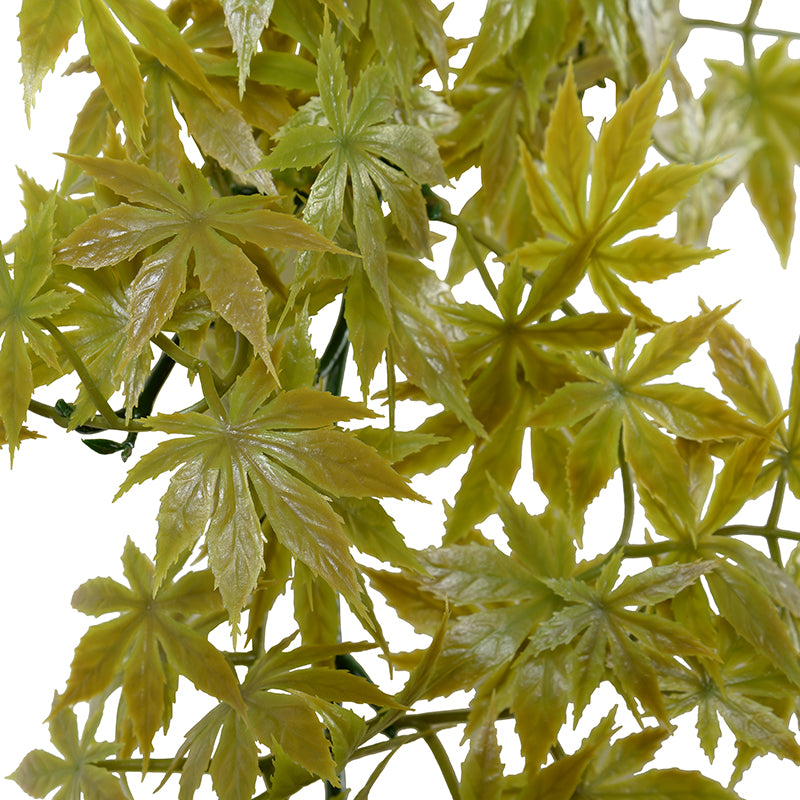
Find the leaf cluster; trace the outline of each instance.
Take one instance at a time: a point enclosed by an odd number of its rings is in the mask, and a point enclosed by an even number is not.
[[[207,774],[220,799],[284,798],[319,780],[332,797],[350,761],[381,756],[355,798],[377,796],[386,764],[411,741],[427,743],[454,800],[692,797],[734,800],[736,783],[758,755],[772,753],[800,764],[795,733],[800,670],[800,533],[779,526],[786,491],[800,497],[800,344],[786,405],[765,361],[715,306],[680,320],[642,300],[639,284],[659,283],[720,253],[707,247],[709,225],[736,184],[744,182],[785,266],[794,223],[798,69],[783,35],[756,57],[757,0],[740,27],[746,64],[714,62],[705,93],[692,99],[676,57],[691,28],[718,25],[681,16],[677,0],[488,0],[479,33],[468,41],[448,36],[450,17],[471,10],[462,0],[442,10],[428,0],[174,0],[165,9],[147,0],[22,0],[19,18],[26,111],[70,40],[81,31],[88,53],[69,68],[98,78],[65,147],[63,179],[51,191],[22,174],[26,226],[0,249],[0,440],[14,457],[36,414],[104,456],[134,457],[138,439],[157,432],[161,442],[133,462],[116,496],[164,476],[153,562],[129,539],[122,555],[124,579],[92,578],[75,591],[73,607],[99,619],[83,635],[48,721],[55,750],[29,752],[11,778],[33,797],[129,798],[127,771],[161,772],[181,800],[192,799]],[[725,723],[737,741],[730,786],[682,769],[647,769],[678,716],[697,710],[697,747],[713,758]],[[460,483],[441,529],[410,533],[386,509],[424,501],[425,477],[462,457]],[[181,677],[210,698],[211,709],[192,726],[175,753],[156,752],[182,696]],[[570,753],[562,743],[605,684],[619,696],[635,728],[623,731],[611,709]],[[617,86],[618,108],[593,137],[582,109],[583,93],[606,80]],[[408,679],[394,695],[373,683],[358,658],[371,647]],[[673,374],[706,346],[721,392],[685,385]],[[386,632],[386,604],[431,644],[408,653]],[[449,184],[473,167],[480,169],[480,187],[456,213],[444,197]],[[506,769],[496,723],[511,718],[525,765],[518,774]],[[459,776],[437,733],[461,725],[469,745]],[[158,393],[178,373],[192,382],[185,408],[161,408]],[[739,513],[767,491],[774,499],[764,525],[741,524]],[[600,521],[587,512],[601,493],[621,495],[616,519]],[[62,375],[73,376],[74,396],[49,405],[42,391]],[[283,594],[293,605],[292,636],[272,641]],[[350,358],[358,371],[360,398],[342,397]],[[657,115],[667,80],[679,100],[676,112]],[[94,740],[105,713],[115,716],[113,743]],[[344,619],[361,629],[363,642],[342,641]],[[444,230],[453,242],[448,264],[437,263]],[[677,211],[678,236],[664,236],[662,220]],[[468,708],[447,707],[456,691],[469,692]],[[73,706],[90,704],[82,735]],[[520,505],[518,487],[531,480],[537,489]],[[317,340],[331,304],[339,317]],[[423,419],[404,425],[412,403]],[[463,300],[461,282],[479,287]]]

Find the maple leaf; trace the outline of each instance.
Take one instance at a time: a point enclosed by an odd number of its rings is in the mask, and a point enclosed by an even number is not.
[[[474,728],[470,736],[470,748],[462,766],[460,785],[460,795],[463,800],[500,800],[503,793],[503,764],[500,757],[500,748],[497,738],[494,703],[490,702],[488,711],[478,726]]]
[[[109,99],[119,114],[131,139],[141,152],[145,119],[145,99],[140,71],[140,62],[117,19],[131,32],[144,49],[184,80],[213,96],[213,90],[190,48],[165,11],[147,0],[52,0],[24,0],[20,14],[20,40],[25,106],[28,114],[46,73],[54,68],[56,62],[82,21],[86,44],[94,68]]]
[[[186,287],[188,265],[216,312],[251,342],[257,353],[270,365],[270,347],[265,330],[268,318],[265,290],[256,266],[245,253],[247,242],[262,248],[340,250],[307,225],[292,216],[270,210],[267,201],[254,195],[214,198],[206,180],[195,167],[184,161],[181,170],[183,193],[166,181],[161,175],[139,164],[110,158],[69,157],[96,180],[132,202],[115,205],[89,218],[61,243],[56,257],[72,266],[96,269],[115,265],[133,257],[145,249],[160,244],[143,262],[131,285],[128,301],[127,345],[123,353],[123,366],[140,352],[150,338],[164,327]]]
[[[220,620],[222,609],[219,596],[214,590],[211,574],[207,570],[189,573],[176,580],[156,585],[154,566],[128,538],[122,555],[123,570],[129,586],[125,586],[110,578],[91,579],[76,590],[72,601],[75,608],[89,615],[119,614],[114,619],[91,626],[76,648],[65,693],[59,697],[53,713],[57,714],[66,706],[98,696],[121,679],[122,693],[137,743],[146,760],[151,751],[153,735],[170,718],[165,694],[175,670],[192,681],[198,689],[227,702],[240,712],[244,710],[235,674],[223,655],[209,643],[203,630],[204,617]]]
[[[664,722],[668,719],[657,678],[657,667],[671,656],[684,654],[713,656],[713,652],[682,625],[651,614],[645,614],[627,608],[654,605],[672,597],[715,568],[715,562],[709,561],[653,567],[624,580],[615,588],[620,562],[618,555],[609,560],[594,586],[577,578],[543,580],[547,586],[570,604],[541,624],[531,638],[530,645],[535,654],[571,643],[573,692],[576,717],[580,716],[592,693],[609,669],[611,678],[637,718],[639,714],[634,698],[639,700],[645,709]]]
[[[429,134],[416,126],[390,122],[395,106],[391,74],[383,65],[368,67],[362,74],[351,95],[342,57],[326,17],[325,27],[319,45],[317,72],[319,95],[300,108],[290,122],[276,134],[277,145],[260,165],[270,170],[322,165],[308,196],[303,219],[329,238],[333,238],[343,220],[345,192],[349,179],[353,197],[353,223],[366,274],[387,318],[391,319],[389,285],[385,237],[379,192],[391,209],[395,222],[404,238],[424,254],[429,252],[427,213],[420,186],[447,182],[434,141]],[[308,276],[302,271],[297,279],[300,284]]]
[[[263,539],[258,507],[279,540],[297,558],[360,609],[362,588],[340,517],[332,510],[328,497],[418,497],[377,453],[352,435],[331,427],[333,422],[376,416],[362,405],[306,387],[280,393],[265,405],[252,374],[245,374],[226,396],[229,406],[223,417],[194,413],[159,415],[150,420],[153,429],[183,437],[161,443],[134,466],[117,494],[160,473],[177,469],[161,502],[156,557],[159,577],[205,533],[210,564],[234,626],[263,566]]]
[[[251,60],[257,49],[261,33],[267,25],[275,0],[223,0],[222,4],[225,15],[225,23],[231,34],[234,50],[238,57],[238,85],[240,98],[244,93],[246,81],[249,73]]]
[[[572,291],[583,270],[582,254],[571,248],[555,260],[535,283],[526,301],[522,303],[525,284],[518,260],[507,265],[498,296],[498,314],[474,304],[453,304],[442,310],[445,319],[458,325],[463,335],[452,347],[464,373],[471,380],[467,387],[470,403],[490,434],[475,443],[470,461],[456,496],[454,511],[447,519],[447,541],[457,541],[495,509],[492,493],[479,490],[488,475],[505,489],[510,489],[519,469],[525,427],[519,421],[527,419],[536,404],[537,394],[549,388],[541,373],[548,371],[550,381],[558,382],[557,354],[587,349],[602,350],[617,341],[630,321],[630,317],[617,313],[590,313],[545,320]]]
[[[431,633],[431,623],[442,620],[435,598],[445,601],[454,612],[444,632],[442,648],[426,691],[428,696],[479,686],[484,679],[514,659],[525,641],[558,607],[558,599],[543,583],[541,576],[548,573],[548,566],[540,561],[533,566],[524,558],[509,557],[491,543],[471,543],[428,549],[417,554],[424,568],[424,574],[402,572],[401,579],[385,574],[371,574],[373,584],[379,591],[386,591],[398,613],[420,630]],[[567,531],[552,518],[541,522],[537,530],[525,532],[537,543],[561,538]],[[513,524],[505,513],[513,514],[510,508],[504,507],[504,521]],[[518,542],[517,532],[511,532],[514,542]],[[512,502],[504,495],[503,504]]]
[[[480,165],[482,181],[480,203],[481,211],[493,213],[493,207],[509,181],[513,181],[518,158],[513,135],[518,132],[523,135],[538,113],[547,75],[561,54],[562,38],[569,22],[569,9],[562,3],[538,3],[527,0],[509,7],[506,2],[491,0],[487,5],[481,30],[459,75],[451,100],[453,107],[460,112],[460,123],[442,141],[443,158],[449,171],[457,176],[474,163]]]
[[[418,38],[432,57],[443,83],[447,81],[449,55],[446,35],[442,26],[442,18],[447,12],[441,12],[431,0],[401,0],[389,5],[378,0],[369,0],[369,27],[374,37],[377,48],[393,75],[407,105],[416,82],[415,73],[420,61],[428,57],[419,45]],[[337,13],[340,18],[346,20],[352,13],[346,4],[342,4],[345,14]]]
[[[222,704],[211,711],[188,732],[173,761],[173,765],[185,757],[180,780],[180,798],[191,797],[199,786],[203,773],[210,771],[215,791],[222,800],[252,796],[259,769],[258,760],[258,743],[267,746],[276,756],[285,755],[305,770],[338,786],[335,753],[343,743],[336,737],[332,754],[329,733],[336,734],[341,724],[335,724],[336,711],[331,714],[330,702],[370,703],[388,708],[404,708],[365,679],[337,669],[307,665],[331,659],[335,656],[365,649],[373,645],[346,643],[335,645],[304,646],[287,651],[293,635],[268,650],[253,664],[241,686],[241,693],[247,708],[248,725],[228,704]],[[363,733],[363,722],[350,712],[346,712],[359,722],[352,728]]]
[[[12,273],[0,248],[0,334],[3,338],[0,347],[0,384],[8,389],[0,393],[0,414],[12,464],[14,452],[18,447],[25,418],[34,387],[34,375],[29,349],[57,372],[61,371],[57,352],[50,337],[36,320],[53,317],[68,305],[72,299],[66,293],[48,289],[43,291],[51,274],[55,197],[51,196],[37,211],[29,215],[26,226],[18,237]]]
[[[715,365],[715,374],[723,391],[741,412],[760,424],[770,427],[785,411],[773,376],[765,360],[749,341],[728,324],[724,323],[713,331],[709,339],[709,353]],[[800,498],[800,341],[795,347],[787,422],[782,419],[774,430],[768,454],[759,461],[763,466],[751,496],[757,496],[770,488],[781,475],[785,478],[792,493]]]
[[[743,181],[752,201],[778,252],[783,266],[787,265],[794,228],[796,197],[793,182],[795,165],[800,161],[800,149],[796,143],[800,127],[800,119],[794,101],[800,82],[800,61],[788,58],[788,40],[778,39],[750,64],[741,66],[728,62],[708,59],[708,64],[712,72],[706,90],[712,102],[728,105],[738,111],[739,139],[743,147],[754,150],[743,165]]]
[[[103,704],[92,704],[82,735],[78,734],[77,718],[71,708],[62,708],[50,716],[49,725],[51,740],[62,757],[37,749],[27,754],[19,766],[9,777],[31,796],[41,798],[58,788],[55,798],[62,800],[69,798],[106,798],[110,800],[127,800],[130,796],[124,781],[104,768],[93,764],[116,754],[118,747],[116,743],[96,742],[95,736],[102,717]],[[59,698],[56,694],[53,706],[59,706]]]
[[[677,797],[684,795],[707,800],[740,800],[738,795],[730,788],[726,788],[698,772],[675,769],[652,769],[645,772],[640,771],[652,760],[655,753],[669,734],[669,729],[662,727],[651,727],[612,742],[607,741],[595,750],[593,757],[582,775],[578,793],[598,800],[611,800],[622,795],[632,797]]]
[[[701,181],[691,188],[684,199],[677,204],[677,237],[680,242],[697,246],[706,245],[714,218],[739,183],[750,159],[760,145],[759,140],[742,138],[742,113],[737,102],[716,102],[708,91],[696,99],[688,92],[681,99],[675,111],[657,120],[653,131],[659,150],[668,155],[671,162],[683,164],[713,162],[708,172]]]
[[[690,357],[727,310],[719,309],[661,327],[631,364],[636,331],[632,323],[616,345],[612,367],[596,358],[575,352],[572,357],[573,364],[587,380],[569,383],[557,390],[534,410],[529,420],[530,425],[546,428],[568,426],[589,418],[576,436],[570,449],[567,466],[571,497],[575,508],[585,508],[606,484],[618,464],[617,450],[621,432],[627,459],[638,481],[648,492],[685,519],[692,519],[695,512],[689,497],[684,467],[673,440],[648,421],[647,415],[676,435],[695,440],[715,440],[765,434],[762,429],[704,390],[673,384],[644,384],[671,372]]]
[[[788,725],[790,710],[782,700],[785,695],[785,679],[764,656],[759,653],[744,639],[737,636],[730,624],[717,616],[706,631],[708,641],[714,643],[721,661],[711,662],[696,658],[687,659],[688,668],[677,665],[662,678],[662,685],[669,698],[668,707],[671,714],[679,715],[697,706],[697,732],[699,741],[708,758],[713,758],[721,735],[719,718],[723,719],[734,734],[741,752],[752,747],[752,755],[771,752],[800,764],[800,746]],[[696,613],[703,615],[709,612],[694,604],[683,606],[681,616]]]
[[[631,291],[625,281],[656,281],[721,252],[704,248],[693,248],[652,234],[617,243],[629,233],[651,227],[671,211],[710,165],[659,165],[637,178],[649,148],[663,81],[663,69],[633,91],[611,119],[604,123],[596,144],[586,128],[571,70],[558,94],[546,133],[542,169],[522,147],[522,161],[528,192],[536,218],[548,235],[515,250],[523,264],[541,273],[552,260],[573,245],[585,253],[585,268],[597,295],[610,312],[624,308],[640,320],[657,324],[663,322]],[[587,177],[591,174],[591,189],[587,198]]]
[[[133,270],[129,267],[94,273],[77,272],[70,279],[71,283],[80,287],[69,309],[58,317],[58,324],[71,328],[65,334],[95,380],[96,385],[103,397],[109,397],[117,390],[121,378],[124,385],[127,416],[132,414],[134,405],[143,388],[149,372],[152,354],[148,346],[128,363],[121,376],[117,376],[117,367],[122,361],[122,355],[127,344],[127,336],[130,281]],[[86,421],[98,411],[85,388],[81,385],[79,394],[70,417],[69,428],[73,429]]]

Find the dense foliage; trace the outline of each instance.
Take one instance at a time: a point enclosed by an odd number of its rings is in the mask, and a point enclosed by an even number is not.
[[[22,0],[20,23],[25,100],[29,114],[44,77],[80,27],[89,53],[69,70],[96,73],[99,83],[75,122],[60,183],[53,191],[22,175],[26,227],[4,245],[0,259],[0,432],[11,458],[43,416],[106,457],[133,462],[119,493],[168,472],[152,562],[130,539],[121,554],[126,584],[99,576],[76,589],[72,605],[93,618],[48,720],[56,754],[35,749],[11,777],[33,797],[129,798],[127,771],[166,772],[164,793],[191,799],[207,772],[220,799],[283,798],[318,780],[334,798],[349,760],[382,755],[356,799],[381,795],[380,773],[393,754],[417,738],[428,743],[455,800],[691,797],[733,800],[735,784],[756,757],[769,752],[800,763],[800,745],[791,729],[800,682],[800,533],[779,527],[785,490],[800,497],[800,345],[787,410],[763,358],[725,319],[728,309],[703,305],[686,320],[664,319],[637,295],[637,284],[657,282],[718,254],[705,246],[711,222],[736,185],[744,183],[785,266],[794,225],[793,169],[800,159],[800,63],[787,57],[788,33],[756,54],[758,0],[741,24],[683,18],[676,0],[489,0],[477,38],[457,41],[443,32],[448,14],[472,13],[469,0],[440,11],[431,0],[173,0],[165,10],[147,0]],[[422,500],[408,480],[448,465],[464,453],[468,463],[444,527],[424,550],[411,549],[378,499]],[[725,722],[738,747],[731,787],[681,769],[646,769],[679,714],[697,712],[697,746],[713,757]],[[702,97],[694,99],[675,58],[694,27],[719,27],[742,35],[744,65],[716,61]],[[611,711],[572,753],[558,739],[603,683],[610,684],[642,727],[621,736]],[[219,703],[193,726],[177,753],[154,753],[154,741],[182,699],[181,678]],[[619,538],[608,551],[585,561],[581,546],[600,537],[585,512],[615,474],[620,477]],[[402,654],[384,634],[375,593],[431,642],[426,650]],[[583,91],[610,79],[619,105],[594,139],[581,109]],[[706,343],[723,397],[668,379]],[[383,692],[361,669],[357,654],[372,647],[409,678],[398,695]],[[180,370],[195,379],[193,406],[153,412],[160,389]],[[270,642],[264,624],[284,592],[294,596],[295,636]],[[495,723],[511,717],[526,766],[518,775],[504,770]],[[441,196],[441,187],[477,165],[481,187],[456,214]],[[520,505],[510,494],[528,446],[543,503]],[[459,776],[436,734],[460,724],[470,745]],[[434,219],[457,232],[448,268],[431,264]],[[314,349],[308,326],[332,302],[341,309],[324,351]],[[36,392],[68,372],[76,376],[76,396],[48,406]],[[741,508],[768,491],[775,499],[761,527],[736,522]],[[470,708],[414,713],[417,701],[445,697],[469,690]],[[398,429],[395,410],[412,401],[429,405],[428,415],[415,431]],[[340,599],[362,623],[363,642],[341,642]],[[364,397],[340,397],[345,363],[353,356]],[[451,288],[476,274],[483,283],[475,302],[455,302]],[[676,210],[678,236],[666,239],[652,228]],[[666,81],[678,99],[675,112],[657,117]],[[114,742],[95,741],[103,714],[116,721]],[[496,542],[479,526],[498,514],[505,534]],[[574,294],[590,285],[600,311],[583,309]],[[161,442],[140,457],[135,445],[153,431]],[[72,706],[90,708],[81,734]],[[661,163],[641,172],[653,143]]]

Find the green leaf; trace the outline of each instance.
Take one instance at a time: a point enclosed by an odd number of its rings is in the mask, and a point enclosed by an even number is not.
[[[37,320],[54,316],[70,304],[71,298],[68,294],[51,290],[42,291],[51,272],[55,198],[52,194],[48,201],[28,218],[26,226],[19,235],[12,274],[4,257],[0,251],[0,334],[3,338],[0,348],[0,384],[5,388],[0,394],[0,419],[3,424],[12,464],[14,452],[19,446],[20,436],[34,387],[34,375],[29,349],[55,370],[60,371],[59,360],[50,338],[44,334]]]
[[[180,467],[163,498],[159,522],[159,556],[172,560],[159,561],[159,574],[163,575],[177,556],[194,543],[206,524],[196,527],[197,521],[207,518],[206,538],[211,566],[234,626],[263,566],[262,534],[254,499],[254,494],[278,539],[291,553],[359,608],[361,589],[341,519],[336,515],[323,491],[333,496],[359,497],[372,496],[418,497],[375,451],[349,434],[327,427],[332,421],[365,415],[355,403],[311,390],[299,389],[283,393],[259,411],[239,407],[240,416],[222,419],[191,413],[158,416],[152,419],[153,428],[186,437],[165,441],[133,467],[119,493],[160,473]],[[282,412],[292,408],[292,418]],[[183,515],[175,512],[183,504]]]
[[[603,124],[597,143],[590,195],[588,218],[594,225],[609,215],[627,187],[642,167],[650,142],[651,131],[655,120],[664,80],[664,67],[649,77],[645,83],[633,90],[627,100],[619,106],[614,116]],[[598,8],[598,17],[602,19],[606,15]]]
[[[521,2],[509,4],[503,0],[489,0],[481,24],[480,32],[471,50],[467,61],[459,73],[459,83],[466,83],[482,69],[498,60],[513,44],[521,38],[533,18],[536,7],[536,0],[525,0]]]
[[[102,614],[117,610],[119,617],[90,627],[76,649],[65,693],[59,698],[54,713],[75,702],[92,699],[112,687],[120,673],[124,697],[135,740],[145,757],[149,756],[155,732],[170,720],[164,720],[164,691],[169,682],[167,670],[176,669],[194,683],[197,688],[227,702],[240,711],[244,710],[235,675],[223,655],[210,644],[205,636],[187,624],[184,595],[191,597],[191,607],[218,613],[221,607],[208,571],[188,574],[176,581],[155,586],[153,564],[128,540],[122,558],[125,575],[130,585],[130,590],[110,579],[91,581],[76,592],[73,603],[87,613]]]
[[[731,308],[718,308],[713,311],[702,313],[695,317],[689,317],[682,321],[663,326],[655,333],[650,341],[645,344],[635,362],[631,365],[626,374],[626,385],[640,384],[671,373],[688,359],[698,346],[707,340],[715,325]]]
[[[23,91],[26,115],[30,124],[30,113],[35,101],[35,94],[40,90],[45,74],[54,69],[57,58],[66,48],[69,41],[78,28],[81,20],[81,12],[79,0],[67,0],[57,3],[52,0],[23,0],[19,14],[21,59]]]
[[[269,365],[271,348],[266,336],[267,309],[265,291],[256,266],[240,248],[221,234],[230,234],[263,247],[317,249],[337,249],[308,226],[290,215],[275,212],[265,207],[265,201],[257,196],[213,198],[204,177],[192,166],[184,164],[182,174],[183,194],[156,173],[143,166],[120,160],[70,157],[97,180],[133,202],[151,207],[120,203],[93,216],[60,243],[58,258],[76,267],[95,268],[112,265],[166,239],[170,240],[147,257],[132,284],[129,305],[130,321],[127,328],[128,342],[123,355],[123,364],[135,356],[167,322],[184,290],[191,253],[194,257],[194,273],[216,312],[250,339],[256,350]]]
[[[57,787],[61,789],[55,797],[62,798],[83,796],[89,798],[107,798],[111,800],[126,800],[128,794],[120,779],[101,767],[95,766],[92,762],[104,760],[116,752],[117,746],[106,742],[96,742],[94,737],[100,720],[100,715],[96,706],[90,712],[83,734],[79,737],[76,718],[73,710],[64,708],[50,717],[50,729],[52,741],[63,757],[59,757],[41,750],[34,750],[27,755],[16,770],[8,777],[16,782],[25,792],[34,797],[43,798]]]
[[[712,72],[709,90],[716,93],[719,102],[732,105],[738,112],[738,138],[754,140],[757,144],[742,171],[748,193],[780,256],[782,265],[786,268],[795,224],[795,193],[793,183],[794,166],[798,158],[797,146],[793,144],[800,122],[793,100],[800,81],[800,64],[788,56],[786,41],[778,39],[757,58],[750,69],[727,62],[709,61]]]
[[[559,88],[546,133],[543,157],[547,167],[547,177],[565,212],[574,226],[585,214],[587,177],[589,173],[592,147],[592,139],[586,127],[576,89],[572,67],[570,66],[566,79]],[[526,171],[527,180],[535,177],[530,165]],[[533,200],[533,187],[529,186],[529,191]],[[523,154],[527,155],[527,150],[523,148]]]
[[[783,407],[775,381],[764,358],[757,352],[749,340],[744,338],[728,321],[720,320],[714,327],[709,336],[709,352],[715,366],[715,375],[719,381],[723,391],[735,404],[737,408],[761,425],[766,425],[783,412]]]
[[[109,98],[125,124],[126,131],[139,151],[143,150],[143,131],[145,120],[145,99],[139,65],[129,41],[122,32],[103,0],[80,0],[86,43],[94,67]]]
[[[500,751],[494,719],[494,703],[490,702],[489,711],[470,735],[470,747],[462,767],[460,785],[461,800],[500,800],[503,793],[503,776],[504,768],[500,756]]]
[[[104,0],[113,12],[144,48],[157,58],[159,62],[181,78],[209,95],[214,96],[213,88],[208,81],[193,52],[166,11],[147,0]]]
[[[218,95],[213,101],[203,92],[175,76],[171,76],[170,87],[189,131],[201,150],[216,159],[223,166],[231,170],[242,183],[253,183],[262,194],[271,195],[277,193],[270,175],[258,167],[262,153],[254,139],[251,127],[237,109]]]
[[[234,51],[237,55],[239,68],[238,75],[239,96],[243,96],[252,58],[258,48],[259,40],[262,32],[267,25],[275,0],[223,0],[222,4],[225,15],[226,26],[231,34]]]
[[[800,685],[800,667],[797,656],[797,651],[786,625],[767,590],[743,570],[723,562],[707,579],[713,596],[722,616],[726,618],[737,632],[779,669],[796,685]]]

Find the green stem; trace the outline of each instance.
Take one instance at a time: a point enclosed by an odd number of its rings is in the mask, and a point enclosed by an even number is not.
[[[618,448],[618,456],[620,464],[623,493],[623,501],[624,505],[623,520],[620,534],[615,549],[624,548],[628,543],[632,529],[635,509],[633,486],[631,472],[630,468],[626,460],[622,436],[620,436]]]
[[[579,575],[580,579],[585,581],[596,577],[602,570],[605,565],[617,551],[622,550],[627,555],[627,548],[632,528],[635,510],[632,478],[630,469],[626,460],[621,434],[618,445],[618,457],[622,482],[624,511],[621,529],[617,542],[604,557]]]
[[[109,428],[117,430],[127,430],[126,426],[111,408],[106,399],[99,390],[93,378],[79,355],[65,335],[48,318],[40,318],[38,322],[58,343],[79,376],[84,387]]]
[[[451,762],[444,747],[434,732],[427,732],[423,737],[423,739],[431,751],[438,765],[453,800],[460,800],[460,791],[459,782]]]
[[[223,405],[215,382],[213,373],[209,365],[205,362],[199,362],[197,365],[197,372],[199,376],[204,397],[209,407],[213,413],[221,419],[227,419],[227,413]]]
[[[493,299],[497,301],[498,291],[487,269],[484,258],[480,252],[476,238],[471,226],[457,215],[452,213],[446,200],[438,196],[428,187],[423,187],[423,191],[428,207],[430,219],[438,220],[455,227],[457,232],[461,236],[468,251],[486,287]],[[484,233],[479,233],[483,244],[496,252],[500,256],[504,248]]]
[[[777,528],[785,493],[787,482],[787,476],[785,471],[782,471],[778,478],[771,508],[765,527],[773,530]],[[768,539],[768,547],[771,559],[779,566],[782,566],[782,560],[778,538],[772,537]]]
[[[688,26],[695,28],[707,28],[736,33],[743,36],[751,35],[749,36],[762,35],[790,39],[800,39],[800,32],[761,27],[752,25],[728,23],[711,19],[684,17],[683,20]]]
[[[743,525],[731,525],[718,529],[714,535],[721,536],[737,536],[748,535],[761,536],[769,541],[783,539],[800,542],[800,532],[772,527]]]
[[[623,548],[623,552],[626,558],[647,558],[672,552],[681,548],[681,544],[670,540],[652,543],[636,545],[627,545]]]
[[[162,332],[157,333],[151,340],[167,355],[175,362],[182,365],[191,372],[196,372],[199,366],[200,360],[189,354]]]
[[[69,420],[57,411],[54,407],[33,399],[30,399],[28,406],[28,410],[38,415],[49,419],[61,427],[66,428],[69,424]]]

